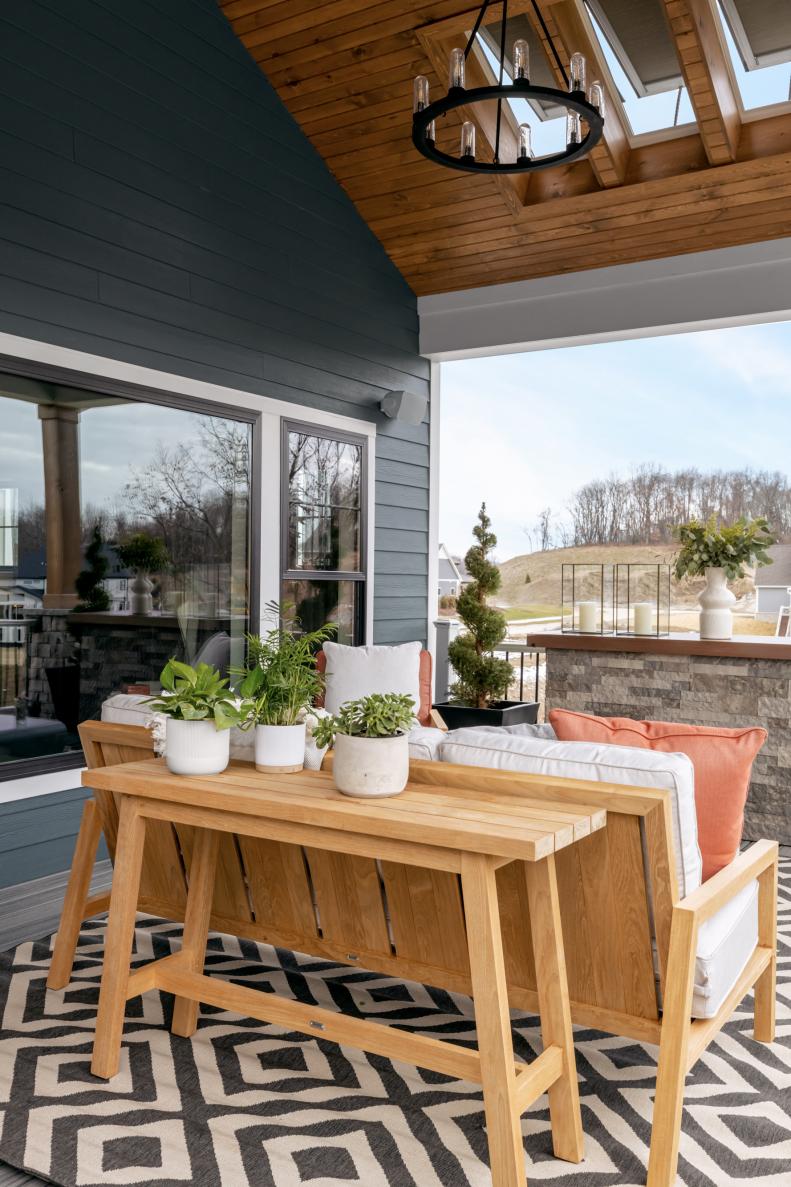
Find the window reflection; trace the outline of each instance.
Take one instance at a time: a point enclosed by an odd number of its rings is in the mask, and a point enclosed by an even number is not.
[[[250,425],[236,420],[0,375],[0,679],[0,763],[79,750],[78,722],[99,715],[108,696],[134,689],[155,691],[160,669],[172,654],[192,662],[200,657],[223,668],[240,660],[249,618]]]
[[[358,571],[360,567],[360,520],[362,447],[354,443],[292,431],[289,438],[288,568],[292,570],[313,570]]]

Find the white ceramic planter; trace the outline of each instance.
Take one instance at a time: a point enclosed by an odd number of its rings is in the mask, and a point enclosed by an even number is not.
[[[409,770],[408,738],[406,734],[391,738],[370,738],[350,736],[338,733],[335,737],[333,763],[333,776],[336,787],[344,794],[361,798],[393,796],[402,792],[408,780]]]
[[[217,730],[213,720],[186,721],[167,717],[165,752],[166,765],[173,773],[181,775],[201,775],[218,774],[225,770],[229,761],[230,730]]]
[[[701,607],[699,632],[702,639],[725,640],[731,639],[733,632],[733,619],[732,608],[736,601],[736,597],[728,587],[724,568],[712,567],[705,570],[706,586],[698,598]]]
[[[294,773],[303,769],[305,752],[306,728],[304,723],[293,725],[255,725],[255,765],[257,770],[272,773]]]
[[[152,595],[153,583],[145,573],[137,573],[133,580],[129,583],[130,601],[130,609],[132,614],[145,615],[150,614],[153,609],[153,602]]]

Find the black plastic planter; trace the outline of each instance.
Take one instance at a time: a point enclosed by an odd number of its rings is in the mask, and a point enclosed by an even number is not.
[[[433,706],[439,713],[449,730],[479,726],[511,726],[521,724],[536,724],[539,706],[538,702],[501,701],[493,703],[489,708],[480,709],[476,707],[448,702],[438,703]]]

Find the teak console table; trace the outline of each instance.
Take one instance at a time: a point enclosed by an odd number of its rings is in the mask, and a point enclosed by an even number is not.
[[[548,1092],[555,1156],[576,1163],[583,1157],[583,1142],[554,854],[605,826],[607,813],[599,807],[496,794],[454,783],[449,770],[446,784],[410,783],[403,795],[387,800],[355,800],[339,795],[326,771],[267,777],[246,764],[234,763],[218,777],[186,778],[172,775],[160,759],[87,770],[83,783],[114,796],[119,809],[114,873],[92,1066],[95,1075],[109,1079],[118,1072],[126,1000],[154,988],[176,994],[172,1030],[187,1038],[195,1032],[200,1002],[341,1043],[482,1084],[493,1187],[516,1187],[526,1181],[520,1114],[544,1092]],[[380,859],[383,869],[408,867],[460,879],[479,1051],[237,986],[202,973],[221,845],[228,833],[258,840],[264,861],[273,848]],[[177,829],[194,829],[182,951],[131,972],[129,962],[139,895],[147,822],[169,822]],[[521,870],[530,916],[544,1051],[528,1065],[514,1060],[496,870],[513,862]],[[279,891],[298,894],[293,884]]]

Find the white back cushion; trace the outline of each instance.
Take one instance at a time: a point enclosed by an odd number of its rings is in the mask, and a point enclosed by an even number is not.
[[[328,642],[323,645],[326,661],[325,707],[332,714],[336,714],[344,703],[375,693],[388,693],[407,694],[413,698],[416,715],[420,704],[419,672],[422,643],[414,642],[393,646],[378,645],[354,647]]]
[[[698,846],[694,791],[694,768],[686,755],[587,742],[566,742],[508,735],[504,731],[469,728],[450,732],[440,751],[440,761],[548,776],[606,782],[627,786],[665,789],[670,792],[673,833],[679,893],[683,897],[702,884],[702,860]]]

